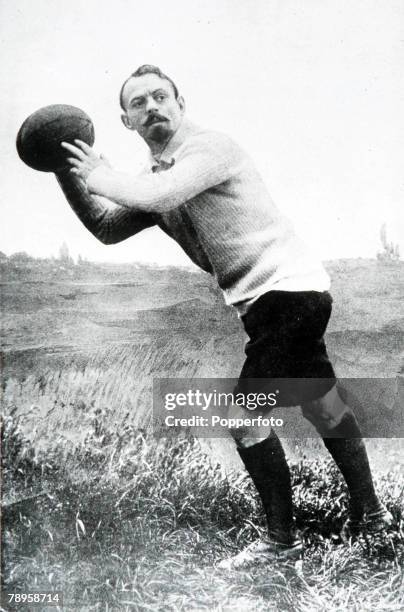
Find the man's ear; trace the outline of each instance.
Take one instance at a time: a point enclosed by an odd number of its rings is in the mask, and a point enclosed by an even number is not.
[[[121,119],[124,125],[127,129],[134,130],[134,128],[131,124],[129,119],[126,114],[122,114],[121,117]]]
[[[182,96],[178,96],[177,101],[181,110],[182,114],[184,114],[185,110],[185,101],[183,97]]]

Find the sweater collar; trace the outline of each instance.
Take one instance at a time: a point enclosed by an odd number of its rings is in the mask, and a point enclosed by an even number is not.
[[[163,165],[173,165],[174,161],[174,155],[177,150],[189,136],[200,131],[200,128],[184,117],[176,131],[170,139],[162,152],[159,156],[153,156],[150,151],[150,162],[152,167]]]

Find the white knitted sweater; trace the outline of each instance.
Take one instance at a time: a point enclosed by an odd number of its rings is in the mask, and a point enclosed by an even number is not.
[[[184,119],[158,160],[154,160],[153,172],[136,176],[121,173],[103,166],[98,167],[88,176],[87,187],[93,197],[87,196],[85,205],[78,202],[80,194],[68,187],[66,178],[59,177],[59,181],[75,211],[89,229],[104,242],[116,242],[136,233],[145,227],[156,224],[177,241],[193,261],[203,269],[214,274],[228,304],[234,305],[242,315],[252,302],[265,292],[273,289],[291,291],[315,290],[322,291],[329,289],[330,281],[326,271],[296,234],[291,223],[275,206],[261,177],[244,151],[228,137],[220,133],[202,129]],[[107,197],[115,206],[102,199]]]

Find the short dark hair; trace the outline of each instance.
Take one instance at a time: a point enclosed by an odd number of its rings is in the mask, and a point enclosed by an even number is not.
[[[176,100],[179,96],[178,89],[173,80],[164,73],[162,71],[160,68],[154,65],[145,64],[139,67],[126,79],[121,88],[119,96],[119,100],[121,108],[125,111],[126,110],[124,105],[123,96],[124,89],[126,85],[130,79],[142,76],[148,74],[155,74],[161,78],[167,80],[171,85],[173,89]]]

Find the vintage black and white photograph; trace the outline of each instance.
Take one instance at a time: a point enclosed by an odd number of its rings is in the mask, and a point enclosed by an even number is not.
[[[0,13],[2,72],[0,284],[1,292],[1,611],[142,612],[397,612],[404,609],[404,113],[404,3],[400,0],[154,0],[1,0]]]

